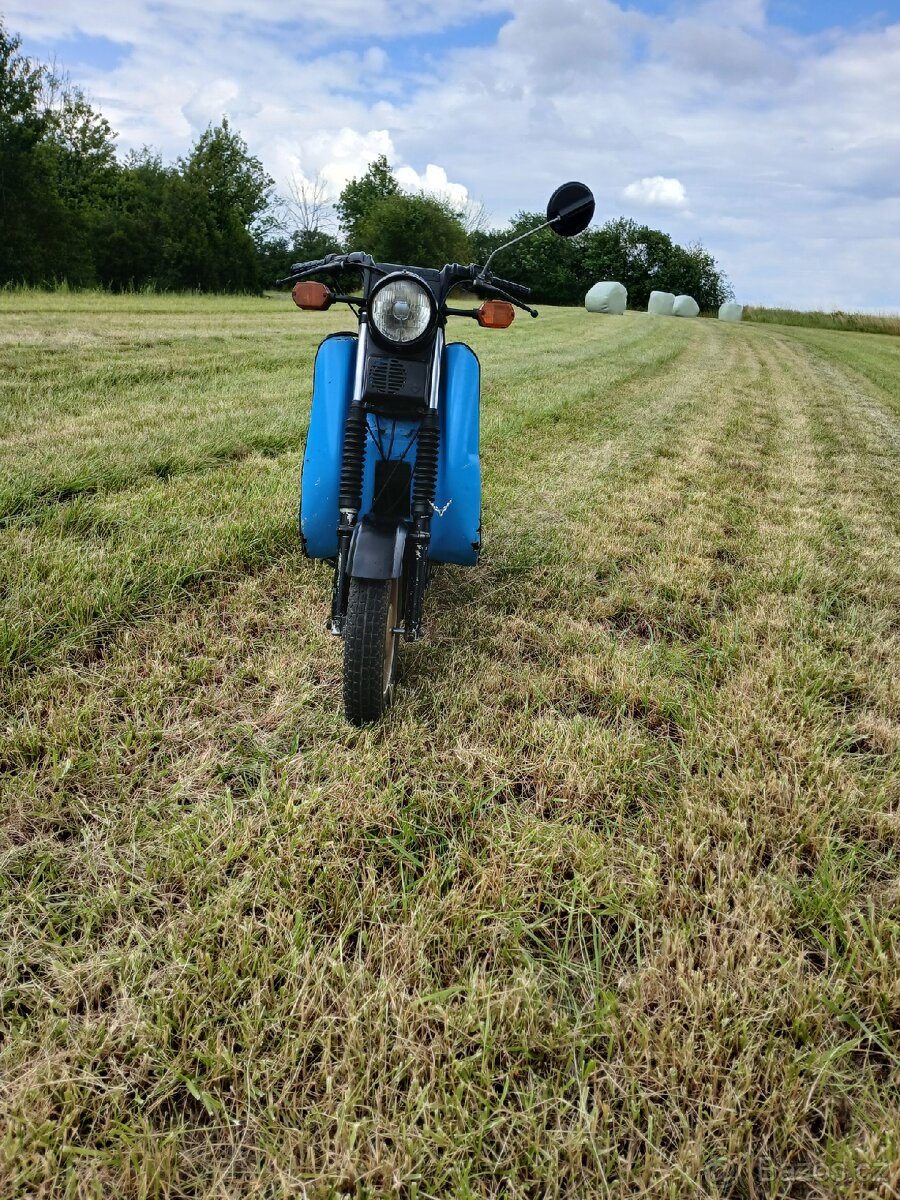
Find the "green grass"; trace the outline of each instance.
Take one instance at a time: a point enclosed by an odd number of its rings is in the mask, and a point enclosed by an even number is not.
[[[800,326],[844,332],[873,333],[900,335],[900,317],[896,314],[874,314],[847,312],[836,310],[829,312],[796,310],[755,306],[745,306],[743,316],[744,321],[790,326]]]
[[[0,297],[0,772],[0,1195],[14,1197],[203,1197],[890,1196],[900,1188],[900,711],[898,361],[886,339],[814,329],[604,317],[552,309],[503,333],[460,326],[482,356],[486,550],[477,570],[442,570],[427,597],[428,640],[406,650],[396,707],[382,727],[356,732],[340,720],[340,644],[324,633],[330,574],[299,557],[294,517],[314,351],[323,332],[350,326],[344,314],[300,314],[284,301],[9,293]]]

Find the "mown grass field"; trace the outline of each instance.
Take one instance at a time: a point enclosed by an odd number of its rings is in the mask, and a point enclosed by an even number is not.
[[[341,313],[301,315],[283,300],[0,296],[0,602],[2,841],[0,857],[0,1196],[43,1197],[883,1197],[900,1195],[900,341],[862,334],[550,310],[503,333],[460,328],[482,355],[486,550],[476,571],[443,570],[428,596],[429,640],[405,650],[405,678],[389,721],[360,733],[340,719],[340,644],[324,633],[330,575],[299,557],[294,516],[314,350],[324,331],[349,326]]]

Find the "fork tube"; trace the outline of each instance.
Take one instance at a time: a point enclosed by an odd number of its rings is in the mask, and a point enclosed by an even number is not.
[[[410,586],[407,599],[405,636],[407,641],[416,641],[421,635],[422,613],[428,574],[428,552],[431,534],[430,529],[437,482],[440,430],[439,425],[439,407],[444,336],[443,328],[439,327],[436,333],[431,375],[429,406],[421,422],[413,481],[412,514],[412,528],[408,538],[412,557]]]
[[[362,406],[365,364],[368,338],[367,317],[362,313],[360,320],[352,402],[348,412],[345,425],[339,500],[339,521],[337,529],[338,549],[334,575],[330,631],[337,635],[342,635],[346,615],[349,589],[348,563],[351,540],[362,502],[362,489],[367,429],[366,416]]]

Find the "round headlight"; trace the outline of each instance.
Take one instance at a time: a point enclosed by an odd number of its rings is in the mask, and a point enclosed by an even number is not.
[[[369,308],[371,326],[377,337],[390,345],[409,348],[423,340],[432,331],[437,315],[436,304],[432,293],[422,281],[410,275],[390,275],[379,281],[370,297]]]

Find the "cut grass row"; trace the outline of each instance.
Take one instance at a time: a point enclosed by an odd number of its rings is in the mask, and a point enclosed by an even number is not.
[[[890,398],[866,375],[791,334],[773,329],[555,314],[480,341],[485,377],[485,556],[478,570],[439,573],[428,599],[429,640],[410,648],[397,707],[383,728],[352,732],[339,719],[340,646],[323,634],[329,579],[289,551],[298,454],[231,463],[161,481],[136,471],[127,487],[23,514],[4,532],[27,530],[58,566],[53,588],[89,593],[58,544],[105,546],[112,562],[92,594],[103,599],[123,568],[163,581],[140,605],[131,597],[89,655],[63,637],[7,672],[3,699],[5,973],[0,1014],[0,1184],[8,1195],[613,1196],[876,1196],[898,1190],[900,642],[896,540],[900,462],[885,434],[898,429]],[[232,556],[227,570],[167,592],[163,583],[190,530],[206,529]],[[279,557],[247,552],[258,513]],[[86,505],[83,528],[57,537],[50,522]],[[103,524],[135,503],[139,518]]]

